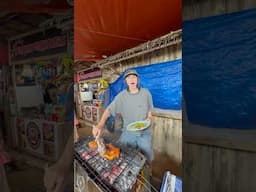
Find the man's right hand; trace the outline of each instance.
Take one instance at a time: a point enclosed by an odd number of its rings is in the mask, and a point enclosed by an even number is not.
[[[107,108],[104,112],[102,116],[100,121],[99,122],[96,126],[93,126],[93,128],[92,133],[95,138],[95,139],[99,139],[101,136],[102,135],[105,124],[105,123],[107,119],[110,115],[110,112],[108,108]]]
[[[102,134],[103,130],[103,128],[102,128],[98,125],[94,126],[93,127],[92,133],[95,138],[95,139],[99,139]]]

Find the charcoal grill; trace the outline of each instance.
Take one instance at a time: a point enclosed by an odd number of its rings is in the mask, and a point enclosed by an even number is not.
[[[109,138],[105,137],[104,138],[105,143],[111,143],[120,148],[120,157],[110,161],[100,156],[96,149],[89,148],[88,143],[95,139],[92,137],[87,137],[86,139],[82,140],[75,144],[75,172],[77,172],[75,175],[75,187],[76,191],[81,192],[87,192],[86,187],[86,180],[89,180],[94,183],[97,187],[99,191],[108,192],[130,192],[135,191],[138,183],[138,179],[141,171],[145,165],[146,159],[142,153],[135,149],[129,148],[116,141]],[[144,181],[140,181],[141,183]]]

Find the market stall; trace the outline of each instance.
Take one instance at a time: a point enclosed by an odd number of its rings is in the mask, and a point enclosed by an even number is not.
[[[153,96],[154,104],[152,130],[153,128],[153,146],[155,154],[155,158],[153,162],[153,177],[161,181],[167,170],[176,175],[181,176],[181,154],[182,148],[181,113],[181,35],[181,31],[179,30],[159,38],[141,45],[117,54],[99,62],[94,63],[88,67],[81,68],[76,73],[78,81],[77,83],[78,99],[77,107],[80,108],[80,122],[83,128],[88,129],[90,136],[92,125],[96,124],[101,114],[93,113],[93,108],[97,108],[99,111],[103,111],[104,109],[119,91],[125,88],[123,73],[128,69],[132,68],[137,70],[141,77],[142,86],[146,87],[151,90]],[[113,132],[120,128],[118,117],[114,117],[114,125],[108,124],[106,126],[107,132]],[[78,188],[83,188],[84,186],[80,184],[82,175],[86,175],[79,164],[76,178],[80,178],[77,181]],[[103,92],[103,97],[92,93],[99,93],[99,89]],[[104,87],[102,82],[106,82],[107,86]],[[166,87],[172,87],[172,89],[166,89]],[[94,114],[97,118],[93,118]],[[96,180],[96,187],[98,185]],[[99,187],[101,191],[103,189]]]
[[[86,124],[89,126],[91,126],[99,121],[103,110],[104,110],[104,97],[108,91],[108,85],[107,81],[104,80],[102,76],[102,72],[100,68],[94,68],[88,70],[82,71],[78,73],[77,95],[78,113],[79,118],[85,120]]]
[[[50,27],[20,35],[9,40],[9,64],[12,69],[12,80],[9,85],[10,109],[12,115],[9,120],[13,129],[9,129],[8,140],[12,147],[19,150],[24,151],[37,157],[53,161],[58,159],[64,147],[67,136],[72,131],[73,123],[73,117],[70,111],[66,107],[70,101],[68,94],[72,91],[73,73],[72,66],[73,68],[72,50],[70,49],[72,45],[71,38],[71,31],[64,30],[54,27]]]

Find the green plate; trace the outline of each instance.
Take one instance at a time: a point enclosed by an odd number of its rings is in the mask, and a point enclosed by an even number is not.
[[[150,123],[150,122],[145,120],[143,121],[138,121],[131,123],[127,126],[127,130],[130,131],[140,131],[145,129],[149,127]]]

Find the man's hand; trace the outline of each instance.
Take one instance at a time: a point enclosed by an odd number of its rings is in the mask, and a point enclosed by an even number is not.
[[[151,125],[152,120],[152,116],[151,112],[148,112],[148,117],[147,115],[146,121],[148,121]]]
[[[152,117],[147,117],[146,121],[148,121],[151,125],[152,119]]]
[[[110,112],[108,108],[104,111],[104,112],[102,116],[100,121],[99,122],[96,126],[93,126],[92,133],[95,138],[95,139],[99,139],[101,136],[103,132],[104,127],[108,117],[110,116]]]
[[[93,126],[92,133],[96,140],[100,138],[102,134],[103,130],[103,128],[101,126],[97,125],[95,126]]]
[[[78,132],[77,127],[78,126],[74,125],[74,143],[77,143],[79,140],[79,136]]]

